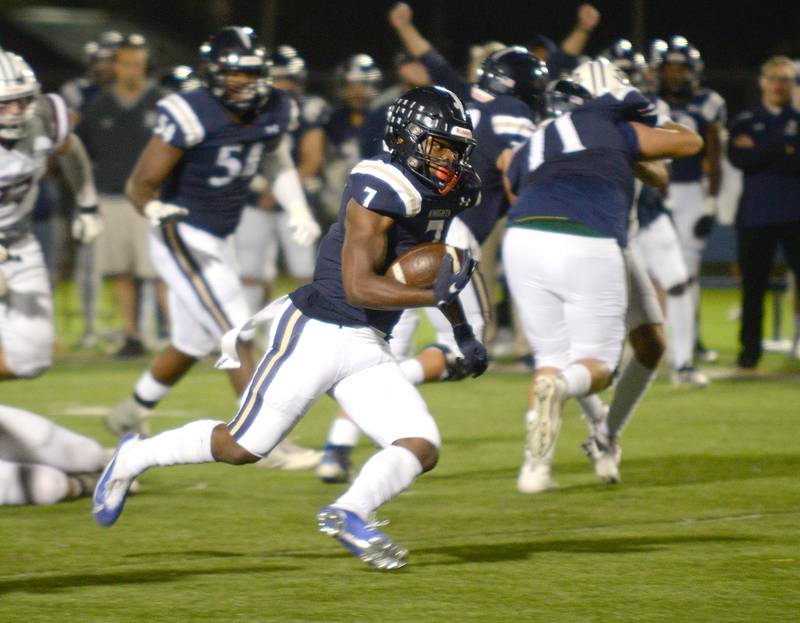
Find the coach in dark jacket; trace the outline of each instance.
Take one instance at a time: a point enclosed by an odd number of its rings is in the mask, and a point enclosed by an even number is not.
[[[789,57],[774,56],[762,65],[759,83],[762,95],[761,104],[752,111],[741,114],[732,124],[729,151],[730,162],[744,172],[744,185],[737,215],[738,255],[742,278],[743,300],[738,365],[743,368],[754,368],[760,359],[764,297],[777,246],[781,246],[787,261],[797,279],[800,274],[800,112],[791,106],[792,90],[797,80],[796,68]]]

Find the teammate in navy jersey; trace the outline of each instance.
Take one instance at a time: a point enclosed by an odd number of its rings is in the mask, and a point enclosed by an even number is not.
[[[669,105],[671,119],[693,129],[704,138],[705,148],[694,156],[673,163],[668,198],[692,284],[695,312],[699,319],[700,288],[699,284],[700,266],[706,239],[714,223],[721,180],[721,131],[726,122],[726,108],[724,99],[713,90],[700,87],[701,61],[698,51],[684,37],[674,36],[651,60],[657,71],[659,97]],[[702,345],[698,321],[696,333],[696,355],[701,361],[711,362],[716,360],[716,354]]]
[[[288,226],[289,215],[275,199],[261,177],[254,181],[235,237],[237,256],[246,297],[252,311],[257,311],[270,296],[270,291],[278,273],[278,258],[280,253],[289,274],[298,283],[306,283],[312,278],[316,253],[315,247],[301,245],[294,241]],[[326,101],[320,97],[304,92],[304,86],[307,73],[305,61],[294,47],[280,44],[271,56],[273,85],[292,95],[298,105],[298,122],[286,137],[305,192],[312,206],[318,206],[321,187],[321,175],[326,147],[325,127],[330,116],[330,110]]]
[[[201,69],[208,86],[167,96],[158,103],[158,118],[154,133],[141,155],[127,184],[127,193],[134,206],[153,223],[150,245],[153,262],[168,287],[171,331],[171,342],[136,384],[133,396],[114,408],[105,421],[118,435],[134,430],[145,433],[150,412],[193,365],[215,349],[222,335],[250,315],[227,237],[235,231],[252,178],[261,170],[262,161],[277,169],[272,190],[290,214],[289,225],[300,243],[312,244],[319,235],[319,227],[312,218],[286,144],[280,141],[295,121],[295,105],[289,95],[271,87],[266,54],[250,28],[227,27],[201,47]],[[229,374],[237,395],[243,392],[254,368],[249,342],[241,344],[243,367]]]
[[[317,515],[320,531],[334,537],[368,565],[382,570],[404,566],[408,552],[372,525],[374,510],[406,489],[423,472],[435,467],[441,438],[435,423],[415,387],[405,378],[385,342],[403,307],[441,305],[453,320],[453,329],[471,372],[477,376],[486,370],[486,353],[461,315],[457,294],[468,282],[475,263],[467,253],[459,266],[449,253],[441,264],[432,289],[403,284],[383,274],[393,260],[410,247],[421,242],[441,240],[453,215],[477,201],[479,181],[467,162],[474,142],[470,121],[459,98],[443,88],[431,87],[413,90],[398,99],[387,121],[386,141],[391,155],[358,163],[350,176],[338,220],[323,240],[313,283],[272,305],[263,315],[277,311],[271,330],[271,346],[254,375],[235,418],[228,424],[205,419],[148,439],[125,437],[99,482],[94,497],[94,515],[100,525],[110,526],[119,518],[132,479],[151,466],[209,462],[249,463],[270,452],[319,397],[329,392],[382,449],[366,463],[349,489]],[[234,346],[226,342],[225,356],[236,358]]]
[[[622,352],[627,301],[625,265],[621,249],[627,245],[627,220],[633,197],[635,168],[639,159],[677,157],[696,153],[703,145],[699,136],[685,127],[670,123],[667,130],[653,127],[658,119],[653,105],[630,85],[624,75],[604,58],[580,66],[573,75],[583,89],[582,105],[539,126],[533,137],[515,153],[507,174],[510,189],[517,197],[508,214],[509,228],[503,241],[503,259],[513,298],[520,310],[524,329],[538,366],[534,376],[524,460],[518,481],[518,490],[531,494],[551,487],[550,468],[564,400],[603,390],[610,382]]]
[[[468,106],[468,113],[474,125],[477,144],[472,157],[472,162],[481,180],[481,202],[454,218],[443,240],[449,245],[469,251],[478,261],[481,257],[481,246],[508,209],[508,200],[503,185],[500,170],[502,161],[509,156],[511,149],[531,136],[547,82],[547,69],[541,61],[521,47],[502,49],[484,61],[478,84],[472,89],[473,99]],[[435,343],[425,348],[413,359],[408,358],[419,317],[416,310],[407,310],[398,325],[391,343],[392,352],[401,361],[401,368],[409,380],[415,384],[464,378],[467,371],[463,369],[461,355],[450,330],[450,324],[437,308],[430,308],[425,311],[436,332]],[[349,456],[359,437],[359,430],[341,412],[332,425],[325,448],[325,453],[316,472],[324,482],[345,482],[349,480],[351,469]],[[476,271],[469,286],[461,293],[460,298],[466,317],[482,342],[484,330],[491,317],[491,301],[481,273]]]

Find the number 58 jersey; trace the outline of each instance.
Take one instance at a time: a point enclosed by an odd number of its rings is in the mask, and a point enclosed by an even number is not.
[[[236,228],[247,197],[250,183],[259,170],[264,154],[276,148],[282,136],[296,125],[297,105],[286,92],[273,88],[267,103],[258,116],[248,123],[239,123],[205,87],[186,92],[172,94],[159,101],[157,123],[153,133],[167,143],[184,151],[184,156],[162,185],[160,200],[189,209],[189,214],[185,222],[220,237],[229,236]]]

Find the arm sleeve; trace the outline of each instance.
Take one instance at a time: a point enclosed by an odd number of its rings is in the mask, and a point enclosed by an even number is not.
[[[659,116],[657,110],[656,105],[645,97],[638,89],[631,87],[617,94],[608,93],[597,100],[611,107],[614,111],[616,121],[634,121],[642,123],[651,127],[656,127],[659,123]]]
[[[427,69],[434,84],[442,86],[452,91],[463,100],[470,99],[471,86],[450,64],[436,49],[432,48],[418,59]]]
[[[65,143],[71,132],[69,111],[65,100],[59,95],[50,93],[43,98],[46,102],[40,102],[41,108],[40,114],[44,117],[46,125],[49,129],[50,136],[53,142],[54,149],[58,149]]]
[[[92,166],[87,153],[80,139],[72,133],[69,137],[68,149],[58,156],[58,163],[68,184],[75,196],[75,202],[79,208],[87,208],[96,207],[98,203],[97,193],[94,181]]]
[[[181,95],[176,93],[168,96],[159,101],[157,107],[157,121],[153,132],[166,143],[178,148],[186,150],[201,142],[205,136],[205,130],[198,116],[191,106]]]

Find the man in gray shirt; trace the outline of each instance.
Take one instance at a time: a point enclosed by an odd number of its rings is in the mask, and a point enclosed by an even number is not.
[[[115,81],[112,87],[95,97],[85,110],[77,132],[84,142],[93,161],[100,198],[100,210],[107,229],[98,241],[97,260],[101,274],[114,280],[117,304],[124,323],[125,342],[115,356],[122,358],[144,354],[137,318],[138,294],[136,280],[156,280],[156,274],[150,259],[148,244],[149,223],[133,209],[124,194],[124,185],[140,153],[151,136],[156,117],[156,105],[161,96],[158,90],[147,78],[148,52],[144,38],[140,35],[133,34],[126,36],[117,49],[114,58]]]

